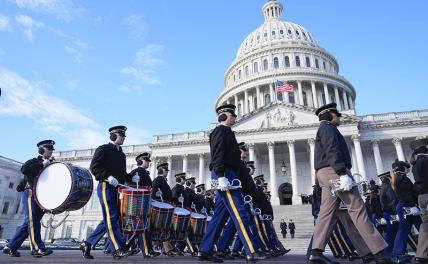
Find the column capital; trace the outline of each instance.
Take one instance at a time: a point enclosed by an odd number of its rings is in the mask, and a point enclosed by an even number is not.
[[[371,139],[370,141],[374,147],[378,147],[379,143],[380,140],[378,139]]]
[[[248,148],[250,149],[255,147],[255,144],[253,143],[247,143]]]
[[[316,81],[312,80],[310,81],[312,86],[315,86],[315,82]]]
[[[205,157],[205,153],[198,153],[198,157],[200,158],[204,158]]]
[[[267,143],[268,147],[273,147],[275,144],[275,142],[273,141],[268,141]]]
[[[173,156],[174,155],[168,155],[167,158],[169,160],[171,160]]]
[[[360,135],[358,134],[354,134],[356,135],[352,135],[351,138],[354,142],[360,142]]]
[[[183,159],[187,159],[188,155],[189,154],[183,154],[181,156]]]
[[[302,83],[302,80],[296,80],[297,83],[300,84]]]
[[[392,139],[392,143],[398,145],[396,144],[401,144],[402,140],[402,138],[400,137],[395,137]]]
[[[294,145],[295,144],[295,140],[293,139],[289,140],[286,141],[289,146]]]
[[[313,146],[314,144],[315,146],[315,139],[314,138],[310,138],[306,141],[308,141],[308,144]]]

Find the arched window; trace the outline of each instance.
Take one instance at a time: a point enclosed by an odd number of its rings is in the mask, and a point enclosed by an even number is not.
[[[265,97],[265,105],[267,105],[271,103],[271,101],[270,94],[266,94]]]
[[[265,59],[263,61],[263,70],[266,71],[268,70],[268,61],[269,60]]]
[[[245,66],[245,77],[248,77],[249,75],[249,70],[248,66],[249,65]]]
[[[311,67],[310,62],[310,58],[308,57],[306,57],[306,67]]]
[[[258,62],[254,62],[253,67],[253,71],[254,73],[258,73]]]
[[[306,106],[308,106],[307,95],[305,91],[303,91],[302,95],[303,93],[303,104]]]
[[[241,79],[241,70],[239,70],[238,73],[238,79]]]
[[[316,68],[319,68],[319,64],[318,59],[315,59],[315,64]]]
[[[300,67],[300,60],[299,56],[297,56],[295,57],[296,67]]]
[[[279,61],[277,57],[275,57],[274,60],[274,68],[277,69],[279,68]]]
[[[286,67],[290,67],[290,61],[288,56],[285,56],[284,61],[285,68]]]
[[[283,93],[279,92],[281,93],[277,93],[277,101],[283,101]]]

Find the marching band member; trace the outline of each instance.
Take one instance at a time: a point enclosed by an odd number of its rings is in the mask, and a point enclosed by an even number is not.
[[[206,193],[205,188],[205,184],[203,183],[201,183],[195,186],[195,192],[197,195],[198,203],[202,205],[202,209],[199,211],[202,213],[208,214],[207,210],[205,202],[205,195]]]
[[[149,174],[148,169],[151,161],[149,153],[145,152],[136,157],[137,167],[129,173],[131,177],[138,175],[140,179],[138,183],[139,186],[144,186],[152,189],[152,181]],[[142,233],[137,235],[137,240],[143,255],[146,258],[152,258],[156,257],[160,255],[160,253],[153,250],[152,241],[152,235],[150,231],[151,230],[147,230]]]
[[[391,221],[391,216],[396,213],[397,198],[395,193],[391,185],[391,175],[389,171],[378,175],[378,176],[382,183],[381,185],[380,194],[379,192],[381,206],[383,213],[383,218],[385,219],[386,229],[385,227],[384,237],[389,246],[384,251],[388,253],[392,253],[395,237],[395,233],[393,225]]]
[[[184,193],[183,195],[184,190],[185,178],[186,173],[184,172],[175,174],[176,184],[172,189],[172,194],[173,202],[179,206],[183,205],[179,201],[180,197],[182,197],[183,200],[184,198]]]
[[[97,189],[97,193],[101,204],[103,220],[86,240],[81,243],[80,247],[84,258],[93,259],[93,257],[90,253],[92,245],[94,245],[101,239],[106,231],[114,250],[112,254],[114,259],[118,259],[129,256],[129,252],[124,251],[124,243],[119,223],[119,214],[117,194],[117,186],[126,182],[137,182],[141,179],[137,175],[130,177],[126,171],[126,157],[122,150],[121,145],[123,145],[126,135],[125,133],[127,129],[125,126],[114,126],[109,129],[110,137],[110,143],[98,147],[95,152],[90,165],[90,171],[99,182]]]
[[[234,134],[231,128],[236,119],[235,106],[231,104],[219,106],[216,110],[220,124],[212,131],[209,137],[211,155],[212,171],[212,179],[218,181],[218,188],[216,200],[216,205],[212,219],[209,224],[201,243],[198,255],[200,261],[210,261],[221,262],[223,261],[212,255],[212,249],[229,215],[232,219],[238,231],[239,237],[243,242],[246,253],[247,262],[253,262],[259,259],[264,259],[265,255],[256,252],[249,225],[249,214],[244,205],[241,190],[230,188],[230,182],[238,178],[237,174],[240,167],[240,151]]]
[[[18,228],[10,242],[3,248],[3,253],[13,257],[20,257],[20,254],[17,250],[29,235],[31,254],[35,257],[41,257],[49,255],[53,253],[51,249],[46,249],[45,245],[41,238],[41,220],[44,214],[44,212],[35,201],[34,194],[32,189],[36,178],[44,168],[51,163],[51,157],[54,150],[55,141],[51,140],[43,140],[37,144],[39,156],[29,160],[24,163],[21,168],[21,172],[24,174],[24,178],[17,187],[17,192],[22,192],[21,199],[23,203],[25,216],[24,223]]]
[[[415,262],[418,263],[428,263],[428,213],[427,209],[428,203],[428,157],[427,159],[428,149],[427,147],[428,143],[428,139],[419,139],[411,142],[411,147],[413,151],[414,157],[412,171],[415,181],[415,188],[418,194],[418,204],[421,211],[421,216],[422,222],[419,229],[419,235],[417,248]]]
[[[391,263],[390,258],[384,254],[384,250],[388,245],[369,220],[361,197],[357,188],[353,188],[353,180],[349,171],[352,166],[348,147],[344,138],[336,127],[340,125],[340,119],[341,115],[336,108],[336,103],[332,103],[323,106],[316,110],[315,114],[319,117],[320,122],[320,126],[317,132],[315,146],[315,163],[316,177],[322,189],[321,205],[313,236],[312,250],[309,258],[308,263],[332,263],[329,259],[322,254],[335,224],[336,212],[339,207],[339,200],[343,201],[347,207],[349,215],[369,248],[375,257],[377,263]],[[331,195],[331,180],[340,180],[342,191],[336,192],[335,196]]]
[[[206,211],[208,215],[212,215],[214,210],[215,204],[215,193],[214,191],[210,189],[205,192],[205,205]]]

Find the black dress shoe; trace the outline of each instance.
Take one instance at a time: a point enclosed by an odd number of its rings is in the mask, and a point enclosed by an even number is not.
[[[259,260],[263,260],[267,258],[266,254],[261,252],[256,252],[252,254],[246,256],[246,262],[249,263],[254,263]]]
[[[365,256],[364,257],[363,255],[362,260],[364,264],[368,264],[375,261],[375,259],[373,255],[371,254]]]
[[[169,250],[171,251],[166,252],[166,255],[170,257],[180,256],[180,251],[174,248],[174,249]]]
[[[131,253],[130,251],[115,250],[112,255],[114,260],[115,259],[117,260],[119,259],[128,257]]]
[[[239,252],[233,251],[232,251],[230,256],[234,258],[237,258],[242,259],[246,257]]]
[[[329,259],[323,255],[318,256],[312,255],[310,255],[307,263],[310,264],[340,264],[337,262],[333,261]]]
[[[34,251],[30,254],[34,256],[33,257],[37,258],[41,258],[42,257],[47,256],[53,253],[53,251],[49,249],[39,249],[38,251]]]
[[[80,245],[79,248],[82,252],[82,256],[86,259],[93,259],[94,257],[90,254],[91,248],[91,244],[88,242],[83,240]],[[104,252],[105,254],[105,251]]]
[[[198,260],[201,261],[207,261],[215,263],[223,263],[223,260],[211,254],[210,254],[203,252],[198,252]]]
[[[356,252],[352,252],[352,253],[348,255],[348,259],[349,261],[353,261],[361,258]]]
[[[20,257],[20,253],[16,250],[13,250],[6,246],[3,249],[3,253],[11,257]]]
[[[415,259],[415,263],[418,264],[428,264],[428,258],[422,258],[416,257]]]
[[[411,255],[394,255],[393,257],[389,257],[388,260],[391,262],[379,262],[377,258],[376,261],[377,264],[379,263],[383,264],[384,263],[393,263],[400,264],[407,263],[411,263],[412,257]]]
[[[159,256],[161,254],[159,252],[152,250],[153,251],[149,252],[149,254],[144,257],[154,258]]]
[[[130,251],[130,255],[138,255],[136,254],[140,253],[140,249],[136,248],[135,248],[131,250]]]
[[[217,257],[228,260],[232,260],[235,258],[227,253],[227,252],[220,251],[216,253]]]

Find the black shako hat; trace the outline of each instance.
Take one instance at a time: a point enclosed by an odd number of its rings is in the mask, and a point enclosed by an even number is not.
[[[335,113],[336,113],[340,118],[341,114],[337,109],[337,104],[335,103],[329,103],[331,104],[327,104],[319,108],[315,111],[315,113],[317,116],[321,116],[320,115],[328,112]]]
[[[157,169],[161,169],[161,168],[166,170],[169,171],[168,167],[168,163],[163,163],[159,165],[158,164]]]
[[[236,117],[235,111],[236,107],[235,105],[231,104],[224,104],[226,105],[222,105],[216,108],[216,111],[217,115],[221,115],[223,113],[228,112],[235,116]]]
[[[180,172],[182,173],[175,174],[175,177],[176,179],[181,178],[185,179],[186,175],[186,173],[184,172]]]
[[[381,174],[377,175],[377,177],[381,179],[385,177],[391,178],[391,174],[390,171],[386,171],[388,172],[385,172]]]
[[[151,162],[150,155],[151,157],[150,153],[145,152],[141,154],[139,154],[136,158],[136,160],[137,162],[141,160],[145,160],[149,162]]]
[[[187,178],[186,177],[185,182],[192,182],[196,183],[195,177],[191,176]]]
[[[37,143],[37,147],[42,148],[40,147],[45,147],[52,150],[55,150],[53,146],[55,145],[55,141],[53,140],[43,140]]]
[[[238,145],[239,149],[245,151],[247,151],[248,150],[246,145],[245,142],[239,142]]]
[[[259,175],[254,177],[253,180],[260,180],[258,179],[263,180],[264,180],[264,175],[262,174]]]
[[[117,125],[119,126],[114,126],[110,128],[109,127],[109,132],[112,133],[125,133],[125,132],[127,129],[127,127],[122,125]]]
[[[248,167],[252,167],[250,168],[255,169],[254,165],[254,161],[248,161],[247,163],[246,161],[246,166]]]
[[[409,163],[404,161],[399,161],[397,158],[392,165],[392,169],[397,170],[397,169],[400,170],[400,171],[405,169],[406,168],[410,168],[410,164]]]
[[[197,185],[196,184],[195,188],[199,188],[205,190],[205,184],[202,183]]]
[[[417,139],[411,142],[410,145],[411,149],[414,150],[418,149],[419,147],[426,146],[428,145],[428,139],[424,138],[420,139]]]

